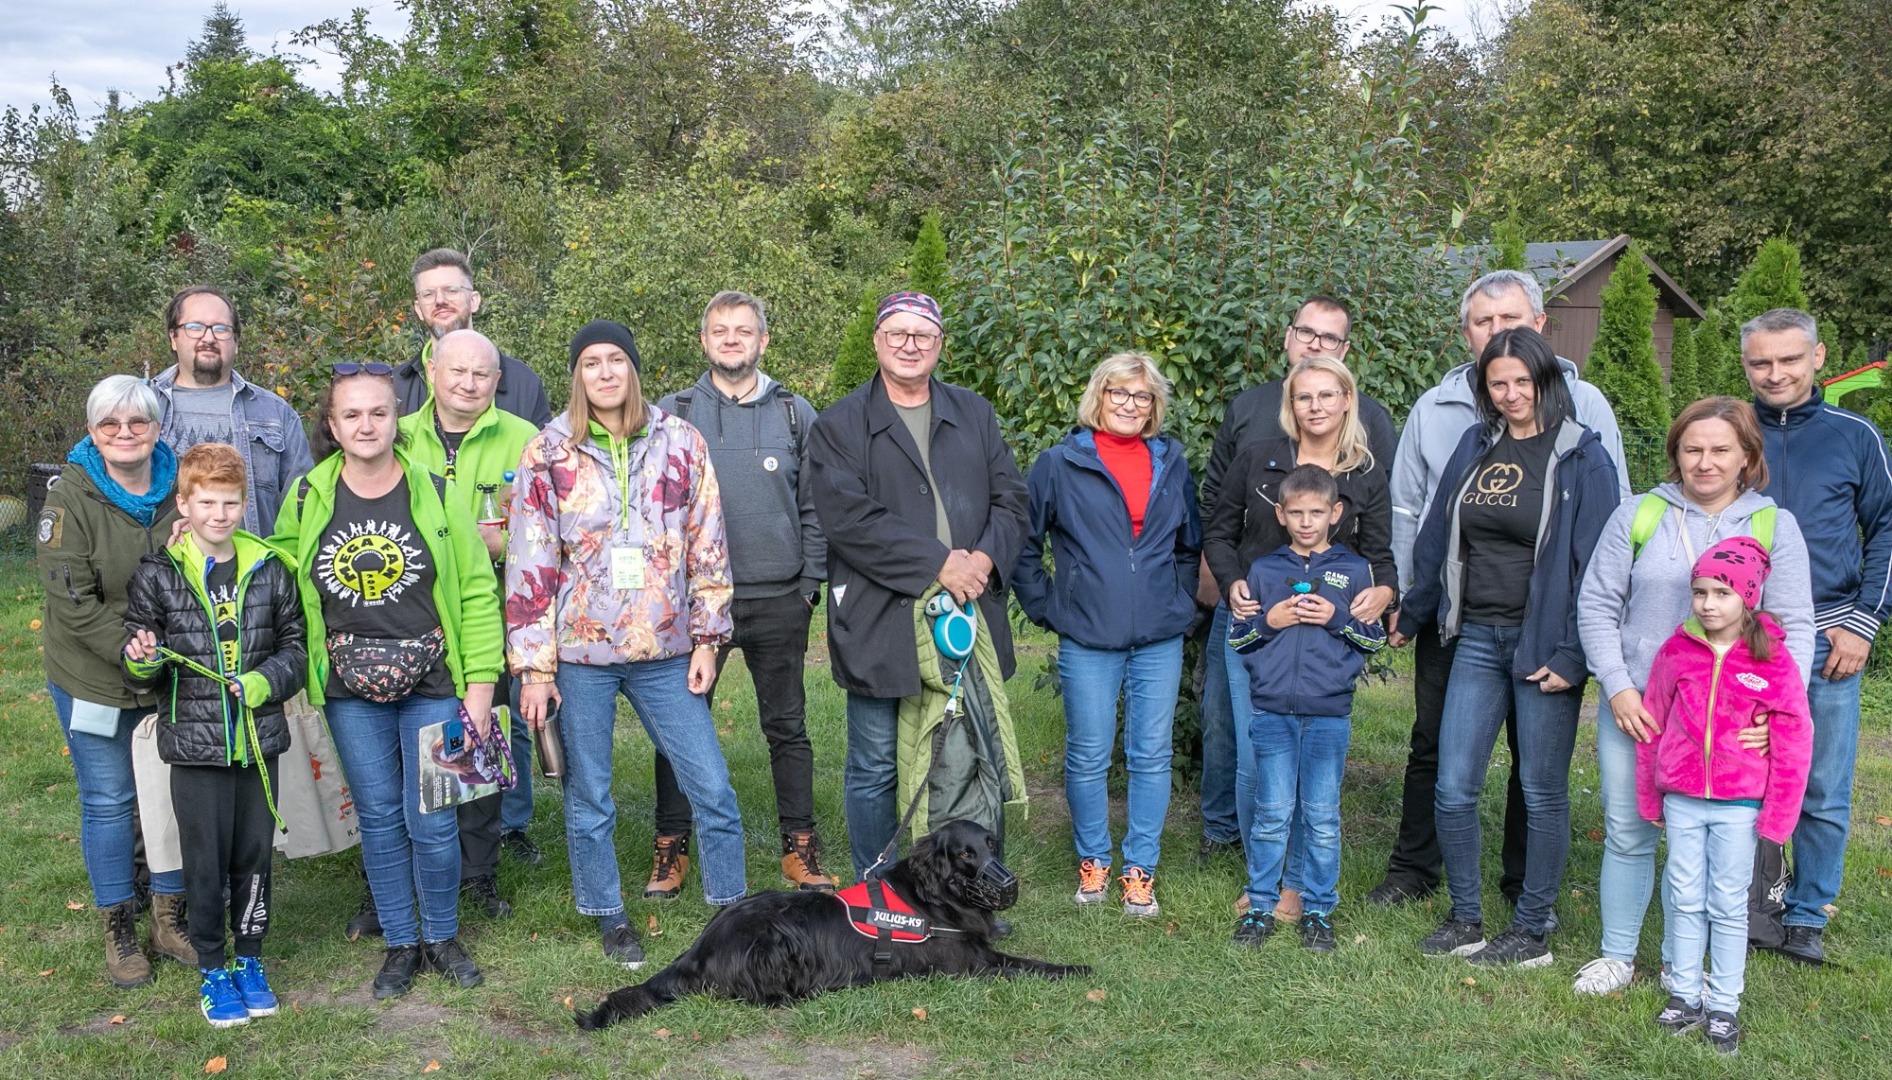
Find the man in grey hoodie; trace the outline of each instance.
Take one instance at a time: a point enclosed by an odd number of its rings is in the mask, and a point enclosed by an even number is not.
[[[1395,904],[1429,895],[1439,884],[1442,862],[1433,820],[1440,725],[1454,648],[1440,639],[1435,626],[1415,640],[1415,718],[1404,784],[1402,818],[1386,875],[1368,897],[1375,904]],[[1465,362],[1449,370],[1438,386],[1422,394],[1407,416],[1390,476],[1393,508],[1392,542],[1402,596],[1412,585],[1414,544],[1443,472],[1465,431],[1479,421],[1470,381],[1475,363]],[[1524,325],[1541,332],[1546,322],[1542,288],[1529,273],[1499,269],[1475,280],[1461,297],[1460,323],[1473,362],[1497,332]],[[1617,467],[1622,494],[1631,493],[1620,433],[1610,402],[1595,387],[1579,379],[1576,364],[1560,357],[1579,421],[1597,433]],[[1513,900],[1521,892],[1524,874],[1525,818],[1522,790],[1514,769],[1509,780],[1500,888]],[[1515,761],[1517,749],[1513,718],[1507,721],[1507,740]]]
[[[732,641],[717,656],[718,673],[731,647],[741,648],[755,688],[760,725],[768,742],[783,845],[782,869],[789,882],[802,890],[832,891],[836,882],[820,867],[813,811],[813,750],[806,731],[803,673],[811,616],[826,569],[826,544],[816,517],[806,455],[807,434],[816,417],[811,404],[758,370],[769,340],[764,304],[746,293],[725,290],[711,299],[701,319],[700,338],[708,369],[693,387],[661,399],[658,407],[692,423],[704,436],[721,489],[734,587]],[[660,753],[656,758],[656,851],[646,897],[669,898],[678,894],[688,865],[687,846],[692,820],[691,805],[677,785],[669,761]]]

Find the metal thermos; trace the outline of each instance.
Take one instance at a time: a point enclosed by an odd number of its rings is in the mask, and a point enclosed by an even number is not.
[[[535,733],[535,754],[541,775],[547,778],[562,778],[565,770],[564,754],[558,727],[558,710],[555,704],[548,703],[548,712],[544,724]]]

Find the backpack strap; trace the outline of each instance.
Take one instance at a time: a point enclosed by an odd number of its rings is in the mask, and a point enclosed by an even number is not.
[[[1751,517],[1749,523],[1752,536],[1761,546],[1771,554],[1774,540],[1778,513],[1778,506],[1768,505],[1756,511]]]
[[[297,522],[301,520],[305,502],[311,488],[310,482],[306,475],[298,479],[295,497],[296,514]]]
[[[792,447],[798,459],[803,456],[802,426],[793,391],[778,383],[774,389],[774,397],[782,406],[786,413]]]
[[[1641,496],[1631,526],[1630,538],[1632,547],[1632,562],[1639,557],[1643,549],[1656,532],[1662,518],[1668,508],[1667,502],[1654,492]]]

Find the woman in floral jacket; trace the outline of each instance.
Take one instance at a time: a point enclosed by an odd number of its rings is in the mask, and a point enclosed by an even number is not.
[[[619,694],[629,700],[657,748],[668,757],[695,812],[706,900],[720,907],[745,893],[743,833],[737,801],[706,702],[718,647],[730,636],[732,587],[720,495],[705,443],[694,427],[642,400],[638,353],[629,329],[603,319],[583,326],[569,346],[574,386],[570,407],[524,448],[513,498],[506,601],[510,669],[521,681],[521,715],[537,729],[560,704],[560,733],[566,753],[565,803],[574,892],[579,912],[598,918],[606,957],[633,968],[643,960],[641,943],[625,914],[614,844],[616,809],[611,793],[613,732]]]

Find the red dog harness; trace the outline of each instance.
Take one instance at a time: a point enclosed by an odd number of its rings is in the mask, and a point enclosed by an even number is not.
[[[886,978],[891,974],[892,943],[918,943],[927,941],[936,934],[959,935],[964,932],[955,928],[934,925],[878,877],[871,877],[832,895],[845,906],[850,923],[857,932],[876,941],[874,960],[877,977]]]

